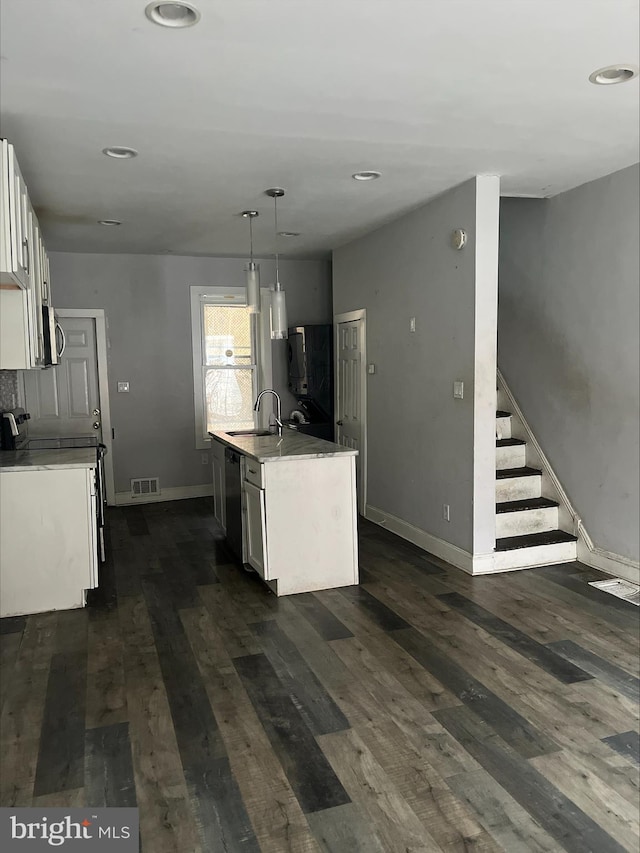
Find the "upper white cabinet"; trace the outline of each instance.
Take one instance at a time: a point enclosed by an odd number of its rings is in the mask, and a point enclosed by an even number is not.
[[[38,221],[33,210],[15,155],[13,146],[5,140],[1,140],[0,223],[0,369],[27,369],[43,366],[44,358],[43,323],[42,306],[50,303],[49,264]]]
[[[13,284],[25,289],[30,287],[33,274],[34,247],[31,243],[29,216],[31,207],[26,186],[15,156],[14,147],[5,140],[2,140],[2,177],[1,181],[2,203],[2,238],[0,242],[0,266],[1,284],[5,286]]]

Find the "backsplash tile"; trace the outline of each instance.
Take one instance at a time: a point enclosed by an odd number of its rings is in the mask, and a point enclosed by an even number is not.
[[[0,410],[14,409],[18,404],[18,375],[16,370],[0,370]]]

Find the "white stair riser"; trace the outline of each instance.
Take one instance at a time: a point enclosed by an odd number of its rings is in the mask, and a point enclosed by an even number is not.
[[[511,417],[507,417],[503,418],[496,418],[496,438],[511,438]]]
[[[533,547],[517,549],[511,551],[495,552],[494,559],[493,571],[523,568],[567,562],[571,562],[577,559],[577,547],[576,542],[567,542],[547,545],[541,545]]]
[[[496,447],[496,469],[501,470],[510,468],[523,467],[526,463],[526,445],[515,445],[515,446]]]
[[[496,481],[496,503],[524,499],[541,496],[541,475],[517,477],[502,479]]]
[[[504,538],[554,530],[558,528],[558,507],[546,507],[543,508],[504,513],[497,513],[496,518],[496,538]]]

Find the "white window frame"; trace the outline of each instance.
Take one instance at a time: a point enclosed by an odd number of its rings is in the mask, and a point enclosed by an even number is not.
[[[195,448],[201,450],[210,449],[211,439],[204,434],[205,422],[204,359],[202,316],[202,303],[246,305],[246,291],[244,287],[190,286],[190,293],[193,370],[195,426]],[[256,317],[256,390],[271,387],[272,379],[271,345],[269,319],[270,309],[270,290],[261,287],[261,311]],[[267,425],[255,423],[256,426]]]

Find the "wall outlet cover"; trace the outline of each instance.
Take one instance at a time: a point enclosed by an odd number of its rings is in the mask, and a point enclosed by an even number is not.
[[[459,380],[455,380],[453,384],[453,397],[456,399],[464,399],[464,382]]]
[[[117,381],[117,393],[128,393],[130,389],[130,385],[129,381]]]

